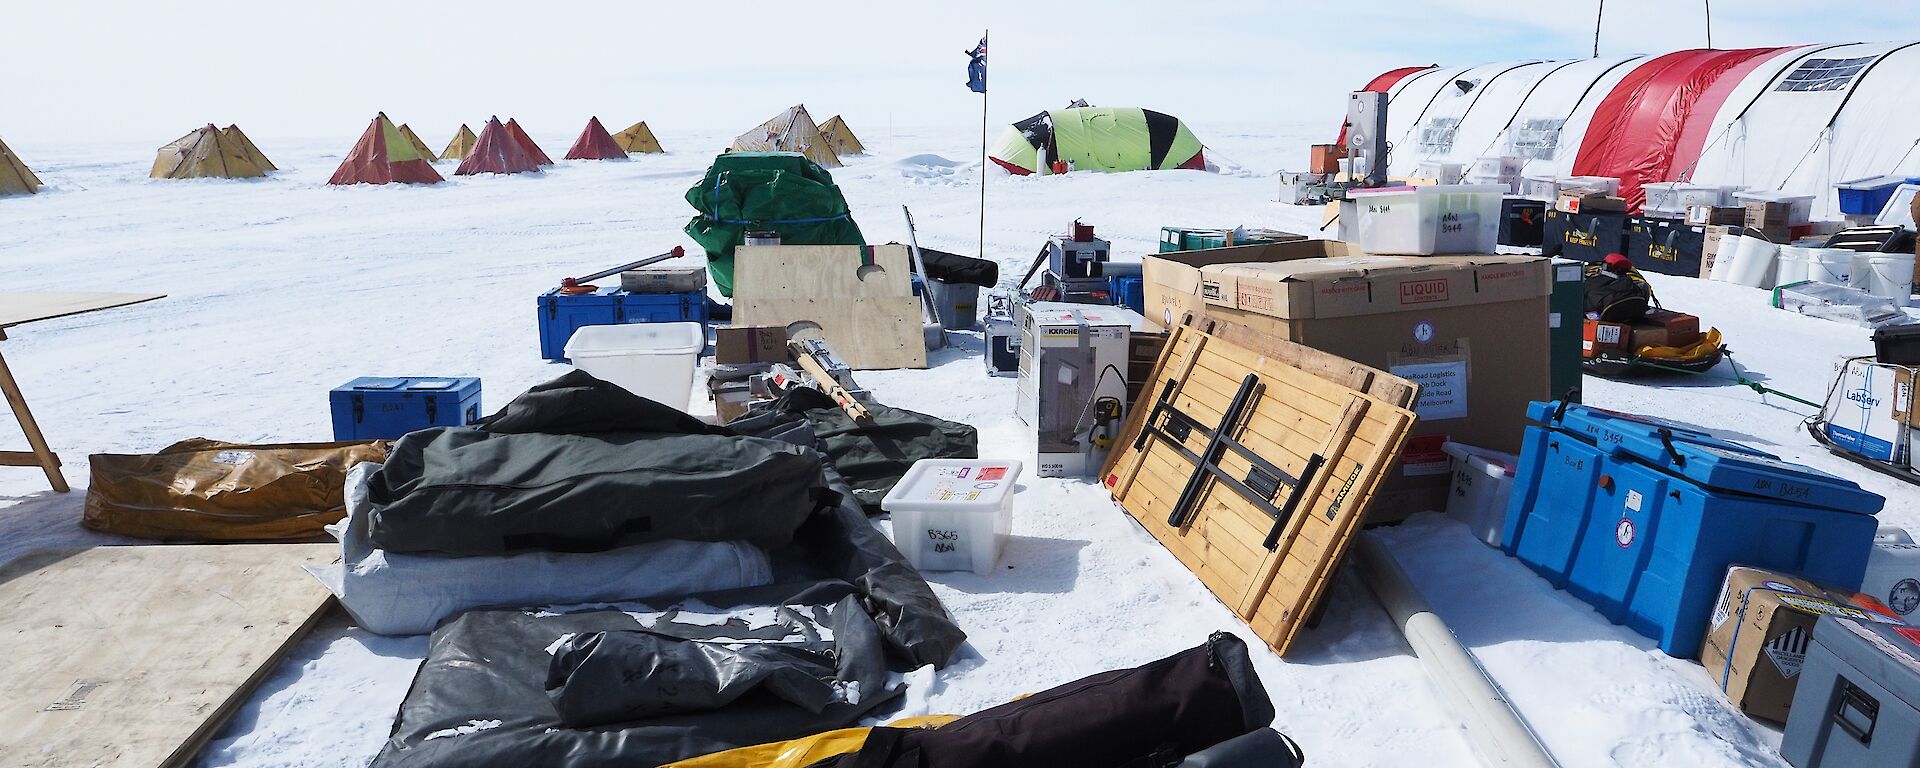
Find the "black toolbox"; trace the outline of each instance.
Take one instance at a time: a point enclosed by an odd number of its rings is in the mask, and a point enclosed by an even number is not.
[[[1920,366],[1920,323],[1907,324],[1878,328],[1873,332],[1876,361],[1885,364],[1907,366]]]

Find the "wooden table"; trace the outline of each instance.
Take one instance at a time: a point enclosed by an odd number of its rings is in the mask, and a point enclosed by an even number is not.
[[[75,315],[164,298],[159,294],[93,292],[0,292],[0,342],[7,339],[6,328],[34,321]],[[0,466],[39,466],[44,470],[54,491],[65,493],[71,489],[59,470],[59,458],[49,447],[27,405],[23,395],[4,358],[0,354],[0,393],[4,394],[31,447],[31,451],[0,451]]]

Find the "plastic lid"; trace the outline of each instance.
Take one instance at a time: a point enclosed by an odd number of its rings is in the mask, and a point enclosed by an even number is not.
[[[984,511],[998,508],[1013,490],[1023,465],[1018,460],[996,459],[923,459],[915,462],[894,488],[887,493],[881,505],[884,510],[895,511],[935,508],[978,507]]]
[[[570,358],[665,354],[682,354],[697,353],[706,347],[705,327],[699,323],[685,322],[665,323],[638,323],[582,326],[573,333],[565,346],[565,355]]]

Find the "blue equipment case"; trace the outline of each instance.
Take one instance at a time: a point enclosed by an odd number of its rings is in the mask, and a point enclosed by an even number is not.
[[[582,326],[652,322],[697,322],[708,325],[708,301],[704,292],[644,294],[633,293],[617,288],[600,288],[591,293],[564,294],[556,287],[538,298],[538,316],[541,356],[548,361],[565,361],[564,347],[574,332]]]
[[[329,398],[335,440],[395,439],[409,432],[433,426],[462,426],[480,419],[481,379],[468,377],[361,377],[331,391]]]
[[[1884,499],[1846,480],[1677,424],[1572,404],[1534,402],[1527,417],[1541,426],[1528,426],[1505,523],[1502,548],[1554,584],[1589,603],[1602,615],[1656,640],[1666,653],[1683,659],[1697,656],[1717,592],[1730,565],[1737,564],[1785,572],[1840,589],[1859,588]]]

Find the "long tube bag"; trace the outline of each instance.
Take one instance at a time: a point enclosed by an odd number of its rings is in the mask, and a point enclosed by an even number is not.
[[[85,502],[82,525],[92,530],[154,540],[214,542],[315,540],[325,535],[324,528],[344,515],[343,483],[349,469],[357,463],[384,460],[387,448],[385,441],[282,444],[239,444],[194,437],[146,455],[96,454],[89,457],[92,478]]]
[[[1231,634],[1216,632],[1201,646],[1135,668],[1104,672],[970,715],[933,730],[875,728],[859,752],[822,760],[812,768],[1057,768],[1063,766],[1098,768],[1170,768],[1190,755],[1268,725],[1276,712],[1253,668],[1245,643]]]

